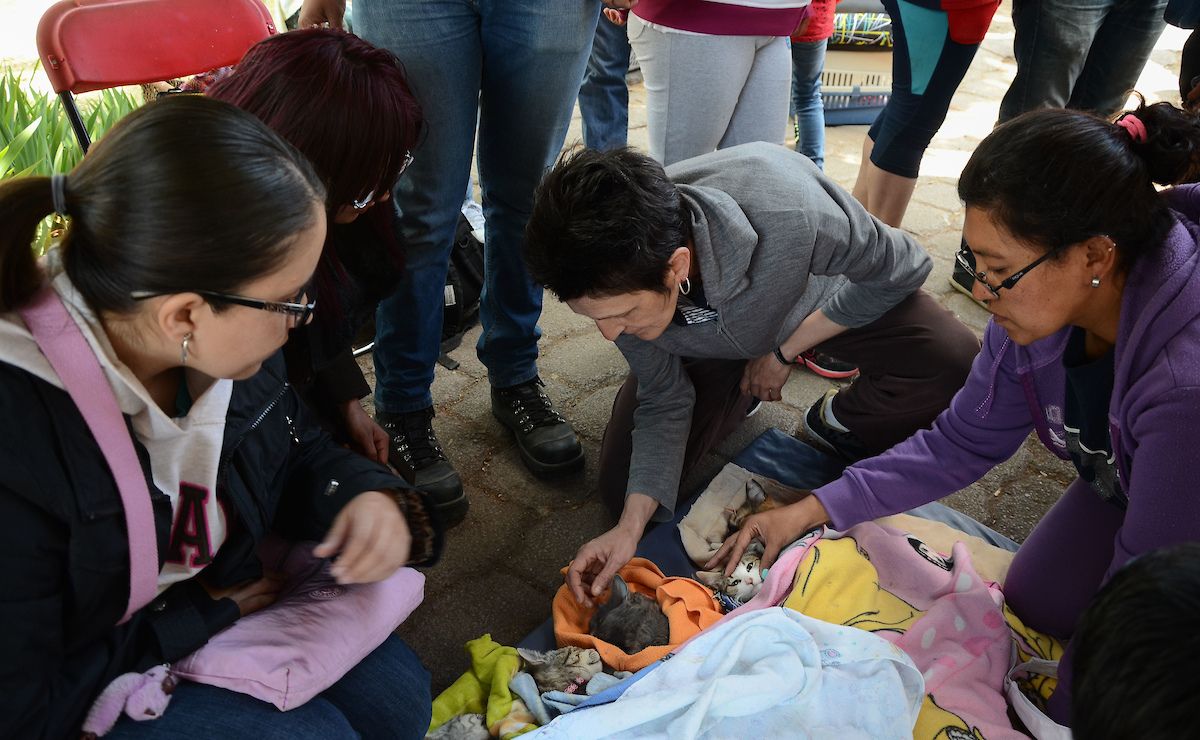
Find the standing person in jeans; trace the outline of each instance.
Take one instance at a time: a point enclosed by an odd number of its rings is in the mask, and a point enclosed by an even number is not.
[[[833,17],[838,0],[813,0],[809,17],[791,38],[792,77],[791,100],[795,116],[796,150],[809,158],[822,170],[824,165],[825,123],[821,86],[821,82],[828,40],[833,32]]]
[[[480,312],[482,330],[476,352],[490,374],[492,414],[514,433],[523,461],[534,473],[547,474],[578,470],[584,454],[574,431],[543,392],[536,365],[543,289],[528,276],[520,257],[534,187],[563,144],[599,14],[598,0],[480,0],[471,4],[446,0],[358,0],[355,4],[355,23],[362,37],[395,53],[402,60],[430,133],[414,153],[414,162],[394,190],[399,229],[406,247],[405,271],[397,292],[381,304],[376,317],[376,418],[391,437],[390,459],[415,486],[430,491],[461,489],[461,480],[443,452],[432,427],[434,412],[430,390],[439,353],[445,279],[457,219],[470,171],[474,137],[478,123],[478,159],[486,225],[486,272]],[[324,22],[340,26],[345,0],[307,0],[301,14],[301,26]]]
[[[849,461],[878,453],[932,422],[963,383],[979,346],[974,334],[920,289],[932,266],[929,257],[909,235],[880,223],[803,156],[783,147],[759,142],[726,149],[677,164],[666,171],[651,158],[628,149],[600,152],[586,149],[563,158],[540,185],[528,229],[527,259],[532,273],[575,312],[594,320],[600,332],[620,349],[630,364],[630,376],[618,393],[602,445],[599,488],[607,505],[620,516],[616,527],[581,547],[568,572],[568,582],[582,603],[602,594],[613,574],[629,560],[649,520],[668,521],[674,515],[680,481],[690,467],[743,422],[754,397],[775,402],[800,352],[820,347],[858,365],[863,371],[854,385],[816,400],[803,419],[812,441]]]
[[[1025,112],[1045,108],[1065,108],[1087,111],[1109,117],[1122,109],[1166,25],[1164,15],[1168,0],[1084,0],[1080,3],[1061,0],[1014,0],[1012,14],[1017,72],[1001,102],[998,124],[1004,123]],[[972,271],[956,263],[951,279],[952,286],[974,300]]]
[[[618,23],[603,16],[598,22],[585,75],[578,96],[584,141],[587,147],[602,150],[625,146],[628,138],[629,93],[626,79],[630,65],[631,50],[624,22]]]
[[[1068,2],[1064,0],[1014,0],[1012,14],[1017,72],[1001,103],[999,121],[1003,123],[1025,112],[1042,108],[1069,108],[1109,116],[1121,110],[1165,27],[1164,12],[1168,0],[1089,0]]]

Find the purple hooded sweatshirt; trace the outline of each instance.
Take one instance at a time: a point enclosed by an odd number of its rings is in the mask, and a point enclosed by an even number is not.
[[[1109,430],[1121,484],[1129,502],[1125,511],[1103,500],[1078,478],[1035,528],[1016,556],[1003,588],[1010,606],[1030,626],[1067,640],[1094,593],[1113,573],[1134,556],[1180,542],[1200,540],[1200,487],[1193,457],[1200,446],[1200,186],[1190,185],[1163,192],[1177,220],[1160,248],[1137,261],[1126,281],[1114,354],[1114,384],[1108,410]],[[1063,424],[1067,379],[1062,359],[1071,327],[1023,347],[1013,342],[1002,328],[990,321],[968,381],[929,430],[923,430],[879,456],[853,465],[836,481],[815,491],[836,529],[910,509],[960,490],[1015,453],[1032,429],[1051,452],[1068,460]],[[1059,670],[1061,681],[1047,711],[1063,724],[1069,718],[1070,650],[1069,646]]]

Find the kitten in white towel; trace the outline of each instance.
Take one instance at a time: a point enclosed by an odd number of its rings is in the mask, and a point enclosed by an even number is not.
[[[540,692],[555,691],[565,691],[572,685],[586,685],[590,678],[604,669],[599,653],[595,650],[573,646],[567,646],[555,650],[543,652],[521,648],[516,649],[522,660],[524,668],[532,677]]]

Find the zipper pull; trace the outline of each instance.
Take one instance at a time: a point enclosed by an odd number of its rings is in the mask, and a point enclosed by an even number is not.
[[[301,441],[299,438],[298,433],[296,429],[294,420],[290,416],[285,414],[285,419],[293,444],[299,445]]]

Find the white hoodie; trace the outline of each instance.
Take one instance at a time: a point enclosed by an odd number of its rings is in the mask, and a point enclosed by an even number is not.
[[[173,518],[170,545],[157,581],[159,594],[173,583],[192,577],[208,564],[227,535],[227,516],[216,496],[216,481],[233,381],[227,379],[215,380],[189,368],[184,371],[188,390],[194,401],[186,416],[173,419],[158,407],[142,384],[116,355],[102,325],[67,278],[61,271],[51,283],[96,355],[123,413],[130,417],[135,436],[148,452],[154,484],[172,500]],[[39,348],[19,315],[14,312],[0,314],[0,360],[22,369],[62,389],[62,383]]]

